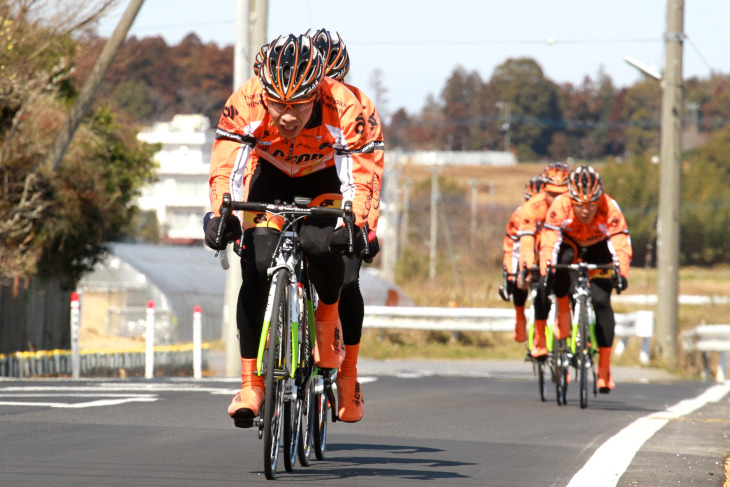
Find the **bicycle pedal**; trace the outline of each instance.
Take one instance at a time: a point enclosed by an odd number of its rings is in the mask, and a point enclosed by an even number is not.
[[[234,416],[234,425],[239,428],[250,428],[254,426],[258,426],[257,422],[258,418],[235,418]]]

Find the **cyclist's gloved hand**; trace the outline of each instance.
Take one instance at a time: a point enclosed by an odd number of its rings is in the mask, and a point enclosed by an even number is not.
[[[367,263],[372,263],[374,257],[378,254],[380,249],[379,245],[379,241],[375,232],[369,230],[368,235],[368,253],[363,256],[363,260]]]
[[[204,219],[205,244],[213,250],[223,250],[228,242],[238,240],[242,235],[241,225],[239,219],[234,215],[229,215],[225,223],[224,233],[221,236],[220,246],[216,244],[216,237],[221,218],[209,212]]]
[[[625,276],[618,274],[614,273],[611,278],[613,285],[618,291],[622,291],[628,288],[628,280]]]
[[[331,253],[343,255],[354,255],[358,257],[362,256],[365,248],[365,244],[362,229],[355,225],[353,228],[353,234],[354,254],[348,254],[348,235],[346,226],[342,226],[333,231],[330,237],[329,248]]]
[[[504,301],[509,302],[514,291],[514,281],[510,279],[505,281],[505,284],[501,285],[498,291],[499,295]]]

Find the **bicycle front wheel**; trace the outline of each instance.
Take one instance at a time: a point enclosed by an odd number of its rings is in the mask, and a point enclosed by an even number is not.
[[[285,369],[286,355],[286,342],[289,338],[284,330],[289,318],[288,314],[288,271],[282,268],[274,276],[271,286],[275,286],[272,304],[271,314],[267,311],[266,316],[270,316],[269,336],[264,354],[265,384],[264,419],[264,462],[266,479],[275,480],[281,435],[281,429],[284,407],[284,378],[289,375]]]
[[[587,309],[587,300],[586,296],[580,296],[576,305],[579,311],[578,318],[578,325],[580,345],[578,352],[578,374],[580,394],[580,407],[583,409],[587,407],[588,401],[588,372],[591,364],[589,340],[590,339]]]

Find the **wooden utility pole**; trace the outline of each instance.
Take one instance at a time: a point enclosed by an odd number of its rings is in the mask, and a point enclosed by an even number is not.
[[[683,90],[682,84],[683,42],[685,37],[683,32],[684,0],[667,0],[667,30],[665,34],[666,64],[663,80],[663,89],[661,127],[661,144],[660,161],[661,165],[657,235],[658,250],[657,305],[657,337],[660,348],[659,352],[670,367],[677,364],[678,313],[679,234],[681,183],[681,147],[680,143]]]
[[[73,105],[63,126],[57,135],[51,148],[44,162],[57,170],[70,143],[77,129],[96,97],[97,92],[109,67],[124,41],[133,22],[144,1],[145,0],[131,0],[125,12],[111,37],[105,45],[96,62],[77,99]]]

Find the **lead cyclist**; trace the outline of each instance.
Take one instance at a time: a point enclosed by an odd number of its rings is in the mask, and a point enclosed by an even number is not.
[[[580,166],[573,170],[568,177],[568,192],[555,199],[549,210],[542,232],[540,246],[540,270],[544,287],[551,288],[558,299],[566,297],[571,286],[569,270],[556,271],[554,275],[547,275],[547,261],[568,264],[579,261],[596,264],[619,263],[619,274],[615,275],[612,271],[595,271],[591,274],[590,290],[596,318],[596,335],[599,355],[597,387],[601,393],[608,393],[616,387],[610,369],[610,363],[615,324],[615,318],[610,299],[613,288],[626,289],[628,285],[628,275],[632,252],[630,236],[625,219],[616,201],[604,192],[601,176],[591,166]]]
[[[313,204],[339,206],[342,201],[351,201],[355,216],[356,244],[363,241],[363,231],[373,209],[370,203],[376,156],[383,154],[382,138],[369,140],[368,124],[360,101],[342,84],[325,76],[325,60],[307,35],[283,35],[268,44],[256,75],[229,96],[217,126],[210,167],[210,192],[211,208],[215,215],[206,225],[206,244],[216,250],[215,236],[220,218],[219,207],[224,193],[229,192],[234,200],[267,202],[292,201],[295,196],[310,197]],[[242,386],[228,408],[228,415],[237,419],[251,419],[257,415],[264,396],[263,379],[255,374],[257,349],[266,303],[266,271],[280,232],[276,219],[269,214],[245,212],[243,216],[243,281],[238,299],[237,314],[242,370]],[[345,354],[338,308],[340,290],[344,279],[344,265],[342,257],[331,252],[343,253],[347,247],[347,236],[344,226],[337,226],[334,220],[311,218],[303,225],[300,237],[309,265],[309,273],[320,299],[315,315],[316,338],[315,357],[319,366],[325,368],[341,367]],[[226,225],[241,225],[234,215]]]

